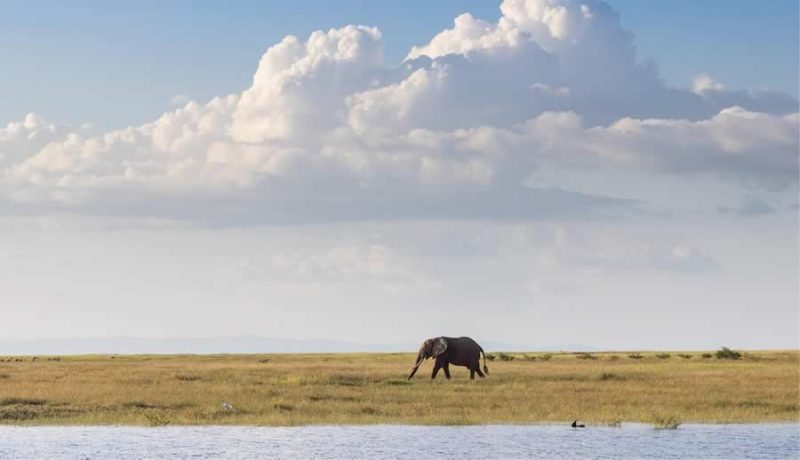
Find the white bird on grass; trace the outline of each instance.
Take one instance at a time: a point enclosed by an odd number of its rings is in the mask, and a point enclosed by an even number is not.
[[[223,401],[222,408],[223,406],[223,410],[231,411],[234,410],[233,406],[229,403],[227,401]]]

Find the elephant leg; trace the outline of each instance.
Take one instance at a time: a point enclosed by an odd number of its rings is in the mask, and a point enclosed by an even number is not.
[[[436,377],[440,368],[439,364],[438,363],[434,365],[431,377],[431,380],[434,380]]]
[[[475,370],[474,368],[470,368],[470,380],[474,380],[475,376]]]
[[[449,363],[445,363],[443,367],[446,379],[450,380],[451,378],[450,372],[449,369]]]
[[[479,377],[484,378],[485,376],[483,372],[480,369],[479,365],[475,367],[475,370],[479,376]]]

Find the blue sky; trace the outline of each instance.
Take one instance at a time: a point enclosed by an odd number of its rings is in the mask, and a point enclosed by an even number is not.
[[[595,0],[506,0],[459,2],[5,2],[0,20],[0,309],[0,336],[11,338],[256,336],[403,344],[438,335],[469,335],[484,341],[526,343],[542,348],[568,343],[611,349],[789,348],[798,343],[798,3]]]
[[[440,30],[451,26],[454,16],[467,11],[482,19],[495,21],[500,14],[497,4],[485,1],[387,2],[358,1],[324,2],[239,1],[231,4],[211,1],[145,1],[133,3],[85,1],[63,2],[11,1],[4,2],[0,26],[2,72],[0,76],[0,123],[16,120],[32,111],[63,124],[93,123],[109,129],[146,121],[169,109],[172,97],[182,94],[203,101],[220,94],[236,92],[249,82],[260,54],[286,35],[307,36],[311,31],[357,24],[377,26],[386,38],[385,51],[387,63],[398,64],[412,46],[423,43]],[[798,96],[798,2],[776,1],[766,4],[745,0],[720,2],[687,0],[667,1],[613,0],[608,2],[620,12],[622,25],[634,34],[641,59],[653,58],[667,84],[687,87],[697,73],[707,72],[730,88],[740,89],[766,87]]]

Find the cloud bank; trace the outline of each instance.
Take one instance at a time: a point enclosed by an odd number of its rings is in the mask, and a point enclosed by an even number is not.
[[[353,25],[313,33],[305,39],[290,36],[268,49],[260,60],[250,88],[203,103],[192,101],[152,122],[100,134],[54,126],[33,113],[0,129],[0,212],[8,214],[61,212],[142,216],[227,224],[438,218],[520,220],[558,218],[604,218],[640,207],[636,198],[581,192],[558,186],[536,187],[528,179],[541,170],[553,175],[553,183],[575,171],[596,169],[697,181],[727,181],[747,191],[793,192],[798,183],[798,102],[789,96],[765,90],[732,91],[703,73],[687,88],[670,88],[663,83],[654,64],[638,60],[632,35],[621,28],[617,13],[604,3],[588,0],[505,0],[500,7],[503,16],[494,24],[464,13],[427,43],[413,47],[400,67],[383,63],[383,36],[377,28]]]

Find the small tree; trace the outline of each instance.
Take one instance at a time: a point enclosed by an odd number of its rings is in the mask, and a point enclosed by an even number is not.
[[[743,356],[740,352],[730,349],[726,347],[723,347],[715,353],[716,358],[721,359],[729,359],[734,360],[739,359]]]

